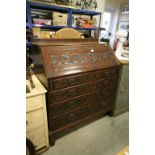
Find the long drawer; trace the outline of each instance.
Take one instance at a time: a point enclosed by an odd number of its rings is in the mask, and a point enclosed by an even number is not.
[[[95,80],[99,80],[107,77],[116,76],[118,75],[119,69],[117,68],[112,69],[106,70],[93,72],[91,73],[87,73],[79,75],[66,77],[62,78],[55,79],[53,83],[53,88],[52,86],[53,90],[54,90],[58,89],[72,86],[81,84]]]
[[[113,86],[109,86],[111,87],[108,87],[100,91],[97,91],[85,94],[78,97],[72,98],[74,99],[65,100],[65,101],[54,104],[51,104],[50,107],[51,116],[53,117],[68,111],[71,110],[76,109],[74,108],[79,108],[81,106],[86,105],[91,103],[95,103],[93,104],[104,102],[102,101],[108,97],[113,95],[115,91],[115,87]]]
[[[48,97],[49,103],[53,103],[65,100],[66,99],[67,99],[78,96],[82,94],[98,90],[100,90],[111,85],[115,85],[117,81],[117,78],[115,77],[111,77],[113,78],[109,78],[101,80],[88,83],[77,86],[74,86],[70,88],[63,89],[50,92]]]
[[[48,121],[51,121],[50,125],[49,123],[50,130],[56,130],[66,126],[83,118],[87,117],[92,114],[95,113],[96,113],[103,110],[107,107],[113,106],[113,101],[114,97],[113,96],[104,101],[100,103],[94,104],[90,104],[86,106],[80,108],[67,113],[63,115],[59,116],[56,118],[52,118]]]

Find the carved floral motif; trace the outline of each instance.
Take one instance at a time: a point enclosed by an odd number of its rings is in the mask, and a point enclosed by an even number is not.
[[[111,57],[111,55],[107,52],[86,52],[82,53],[70,54],[56,55],[52,55],[51,58],[52,65],[55,67],[60,67],[65,65],[78,64],[94,63],[97,62],[105,61],[105,59],[110,59]]]

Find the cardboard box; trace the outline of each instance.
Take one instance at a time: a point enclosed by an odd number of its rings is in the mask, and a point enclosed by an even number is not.
[[[53,25],[56,26],[67,26],[67,24],[68,14],[56,12],[53,12]]]
[[[40,28],[32,28],[33,36],[33,37],[40,38],[40,30],[41,32]]]
[[[96,19],[91,19],[93,20],[88,20],[88,23],[91,24],[92,27],[96,27],[96,23],[97,23]]]
[[[50,32],[48,31],[40,31],[40,38],[43,39],[50,39],[51,37],[50,36]]]

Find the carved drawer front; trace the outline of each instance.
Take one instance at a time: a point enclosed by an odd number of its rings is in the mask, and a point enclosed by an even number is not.
[[[43,100],[42,95],[39,95],[34,97],[28,98],[26,100],[26,111],[29,112],[43,107]]]
[[[29,131],[36,128],[41,126],[44,125],[44,112],[42,108],[31,112],[28,112],[26,115],[26,130]]]
[[[63,115],[64,116],[60,116],[52,119],[51,121],[52,123],[50,125],[50,129],[55,130],[59,129],[66,126],[79,120],[86,117],[91,116],[89,115],[93,114],[103,111],[108,110],[113,108],[113,99],[115,98],[111,97],[107,99],[102,101],[102,102],[94,104],[91,104],[81,108],[68,113]],[[52,124],[53,122],[53,126]]]
[[[67,87],[81,84],[86,83],[92,81],[98,80],[108,77],[113,76],[117,76],[118,74],[118,69],[109,69],[111,70],[96,71],[98,72],[89,73],[76,76],[72,76],[63,78],[57,79],[54,80],[54,83],[52,88],[56,90],[57,89],[63,88]]]
[[[38,128],[30,131],[26,133],[28,134],[26,136],[32,141],[34,145],[36,150],[37,150],[45,146],[46,144],[45,129],[45,128],[46,127],[42,126]]]
[[[79,109],[72,112],[70,112],[62,116],[55,118],[51,120],[53,122],[49,125],[51,125],[50,128],[53,128],[51,129],[56,130],[65,126],[72,123],[85,117],[89,115],[87,107],[88,106],[84,107],[83,107]]]
[[[102,88],[107,87],[111,85],[115,85],[116,81],[117,82],[116,78],[110,78],[102,80],[89,83],[74,87],[61,90],[54,91],[50,93],[50,103],[54,103],[59,101],[63,101],[63,100],[78,96],[84,93],[86,93],[94,91],[104,89]]]
[[[100,91],[97,91],[93,92],[83,95],[79,96],[81,97],[77,97],[73,99],[72,99],[57,103],[58,104],[53,104],[49,105],[51,106],[51,115],[54,116],[61,114],[68,111],[79,107],[84,105],[96,103],[100,103],[101,102],[106,98],[112,95],[113,95],[114,91],[115,90],[113,86],[106,88]]]
[[[108,108],[112,109],[114,105],[113,103],[114,99],[114,96],[112,96],[108,98],[101,101],[96,104],[89,105],[88,108],[89,113],[92,114],[96,113],[100,111],[104,111]]]

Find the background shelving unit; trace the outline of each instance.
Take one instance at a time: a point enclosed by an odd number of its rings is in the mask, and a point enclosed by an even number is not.
[[[89,34],[90,37],[91,35],[91,31],[94,30],[98,31],[100,26],[101,16],[101,12],[97,12],[84,10],[77,9],[60,6],[57,6],[40,2],[36,2],[27,0],[26,3],[26,29],[32,32],[32,28],[34,27],[38,27],[45,30],[56,31],[63,28],[73,28],[77,30],[84,30],[88,32]],[[33,10],[37,10],[37,9],[39,10],[52,12],[52,11],[64,13],[68,14],[67,25],[65,26],[45,25],[39,24],[34,24],[32,21],[32,16],[31,11]],[[99,16],[99,23],[98,27],[85,28],[77,27],[73,27],[72,24],[72,17],[74,14],[83,15],[87,15],[91,18],[89,19],[93,19],[94,16]],[[31,54],[32,42],[32,35],[28,35],[27,38],[26,47],[28,52],[29,51]]]
[[[40,3],[42,2],[37,2],[27,1],[27,20],[26,27],[30,29],[34,27],[38,27],[46,29],[52,29],[50,30],[54,29],[56,30],[67,27],[70,28],[75,28],[73,27],[72,26],[72,16],[73,14],[86,15],[90,16],[91,20],[93,17],[94,16],[99,15],[99,26],[97,27],[100,27],[101,13],[102,12],[96,12],[84,10],[68,8],[66,7],[62,7],[48,4]],[[31,10],[32,10],[35,9],[46,10],[60,12],[69,14],[68,15],[67,26],[62,26],[46,25],[34,24],[32,23]],[[74,29],[81,30],[89,30],[89,31],[93,30],[97,30],[97,28],[76,28]]]

